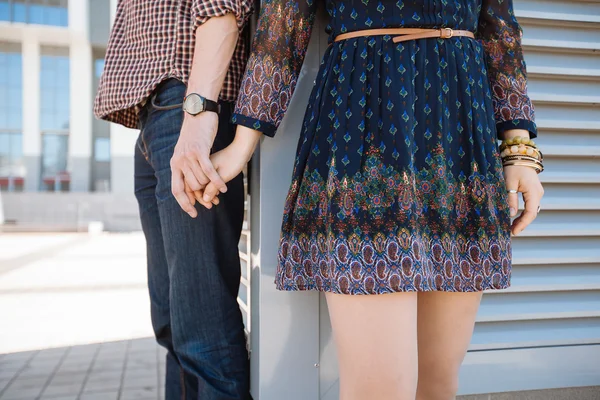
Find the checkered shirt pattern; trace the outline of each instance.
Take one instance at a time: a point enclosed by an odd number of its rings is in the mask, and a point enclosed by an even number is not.
[[[97,117],[132,128],[137,128],[138,122],[137,112],[153,91],[163,80],[170,78],[176,78],[186,83],[190,72],[194,50],[196,28],[211,17],[222,16],[228,13],[234,13],[241,33],[253,8],[253,0],[163,0],[159,1],[137,0],[119,0],[114,23],[108,45],[104,68],[94,106],[94,112]],[[247,59],[246,45],[244,37],[240,35],[220,96],[221,100],[232,101],[236,100]]]

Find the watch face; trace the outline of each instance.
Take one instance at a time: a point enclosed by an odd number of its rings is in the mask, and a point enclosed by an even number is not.
[[[184,104],[185,111],[190,114],[195,115],[200,113],[204,111],[204,98],[197,94],[193,93],[186,97]]]

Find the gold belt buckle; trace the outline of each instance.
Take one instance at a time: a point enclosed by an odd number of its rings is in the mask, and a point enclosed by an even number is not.
[[[447,27],[446,28],[442,28],[440,31],[440,37],[444,39],[448,39],[453,37],[453,31],[451,28]]]

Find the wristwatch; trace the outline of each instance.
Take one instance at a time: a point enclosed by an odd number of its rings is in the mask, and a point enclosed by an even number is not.
[[[189,114],[194,116],[206,111],[209,111],[217,113],[219,112],[219,107],[217,102],[208,99],[196,93],[190,93],[184,98],[183,105],[183,110]]]

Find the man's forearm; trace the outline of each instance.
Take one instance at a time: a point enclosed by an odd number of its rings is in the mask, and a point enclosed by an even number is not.
[[[235,16],[231,13],[224,16],[211,18],[196,29],[195,47],[192,65],[188,82],[188,93],[197,93],[211,100],[216,101],[220,92],[233,54],[236,47],[239,33]]]

